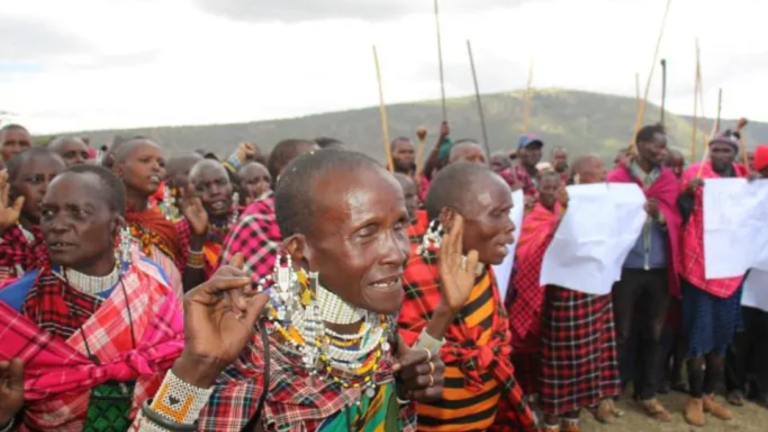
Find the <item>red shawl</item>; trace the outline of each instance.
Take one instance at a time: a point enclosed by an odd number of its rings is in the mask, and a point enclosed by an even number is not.
[[[744,276],[716,279],[706,279],[705,274],[703,232],[703,190],[700,186],[694,193],[694,203],[692,212],[684,228],[683,235],[683,247],[681,275],[694,286],[719,298],[726,298],[731,296],[738,288]],[[722,177],[712,169],[711,162],[707,161],[702,168],[700,164],[693,164],[683,173],[681,187],[685,188],[689,182],[697,177],[701,167],[701,179],[714,179]],[[748,171],[741,165],[733,164],[734,169],[737,177],[744,177],[748,175]]]
[[[517,245],[515,263],[516,271],[513,276],[512,283],[515,290],[515,296],[510,306],[510,326],[513,350],[523,352],[534,352],[539,350],[539,335],[541,311],[544,300],[545,289],[540,286],[540,274],[544,256],[553,236],[563,209],[560,203],[556,203],[552,212],[538,202],[533,209],[524,219]]]
[[[409,226],[406,231],[409,238],[413,241],[421,238],[425,234],[429,224],[428,216],[426,210],[417,210],[416,215],[416,221]]]
[[[176,262],[180,263],[182,259],[181,242],[178,233],[174,224],[166,218],[160,210],[156,207],[150,208],[137,212],[129,207],[126,217],[127,222],[131,228],[133,237],[139,240],[142,252],[147,256],[152,256],[150,246],[154,245]],[[179,267],[182,272],[184,267]]]
[[[680,240],[682,219],[677,203],[679,192],[678,179],[669,168],[662,166],[660,175],[649,188],[645,188],[641,180],[633,177],[628,167],[620,165],[608,174],[607,181],[617,183],[629,183],[634,182],[638,184],[648,199],[654,198],[658,203],[659,208],[665,219],[668,236],[668,248],[667,253],[668,258],[669,292],[678,299],[681,295],[681,290],[679,277],[680,267],[680,261],[682,253]]]

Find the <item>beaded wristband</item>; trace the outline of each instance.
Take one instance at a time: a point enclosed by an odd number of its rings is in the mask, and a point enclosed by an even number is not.
[[[157,416],[160,416],[171,421],[176,424],[181,426],[193,424],[198,418],[200,413],[207,403],[214,389],[205,389],[194,386],[177,377],[172,371],[168,371],[149,409]]]
[[[189,255],[187,261],[187,267],[195,269],[200,269],[204,268],[204,253],[201,251],[196,251],[188,250]]]
[[[412,348],[416,350],[421,349],[425,349],[431,352],[433,356],[438,356],[441,348],[445,343],[445,339],[439,340],[436,339],[427,333],[425,328],[422,332],[416,342]]]

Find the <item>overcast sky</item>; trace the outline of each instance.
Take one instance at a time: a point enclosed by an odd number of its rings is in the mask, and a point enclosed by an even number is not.
[[[16,119],[37,133],[87,129],[232,122],[277,118],[376,105],[378,98],[371,45],[378,46],[387,103],[437,98],[440,94],[432,0],[23,0],[3,9],[0,25],[0,109],[20,114]],[[440,0],[447,93],[451,96],[472,94],[473,88],[465,41],[471,39],[482,92],[496,92],[526,87],[529,59],[535,58],[534,86],[586,90],[635,96],[634,74],[640,71],[644,89],[666,0]],[[668,109],[680,113],[692,113],[696,38],[700,38],[706,114],[715,115],[718,86],[724,89],[723,116],[768,120],[767,99],[768,47],[764,30],[768,0],[673,0],[661,53],[668,60]],[[659,102],[661,79],[656,74],[650,100]]]

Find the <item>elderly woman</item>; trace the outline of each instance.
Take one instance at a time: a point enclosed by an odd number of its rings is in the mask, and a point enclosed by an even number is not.
[[[229,266],[222,267],[210,281],[190,292],[185,299],[187,345],[151,404],[145,406],[139,428],[146,431],[179,430],[233,431],[250,430],[311,431],[413,431],[415,419],[411,401],[422,401],[441,395],[443,366],[435,351],[424,347],[409,348],[398,337],[393,322],[403,300],[402,273],[409,249],[405,230],[408,220],[402,191],[394,177],[378,163],[359,153],[330,149],[297,158],[285,170],[275,189],[276,218],[282,232],[284,254],[276,263],[275,275],[258,286],[266,291],[257,295],[250,294],[251,278],[241,270],[242,256],[236,255]],[[444,296],[460,296],[472,286],[472,272],[460,267],[460,253],[455,247],[446,249],[441,275],[446,281]],[[253,327],[260,315],[265,315],[254,336]],[[442,340],[443,332],[438,331],[430,337]]]
[[[509,217],[512,201],[510,191],[504,180],[486,166],[467,162],[458,162],[443,169],[434,177],[425,204],[431,223],[422,244],[412,244],[413,254],[406,267],[404,277],[406,299],[399,316],[399,331],[407,343],[442,345],[440,353],[447,366],[445,390],[439,401],[418,404],[418,429],[425,431],[485,430],[497,430],[523,431],[536,430],[536,425],[529,407],[524,403],[521,389],[514,379],[510,355],[510,336],[507,319],[491,266],[502,262],[508,253],[508,245],[514,241],[514,224]],[[474,273],[470,289],[452,297],[445,294],[445,278],[439,278],[444,257],[436,258],[445,252],[446,244],[440,239],[444,232],[449,232],[448,238],[459,241],[459,253],[464,254],[467,268]],[[444,344],[431,340],[429,336],[446,331]]]
[[[13,284],[0,290],[0,333],[3,337],[0,353],[0,430],[93,431],[110,424],[113,431],[126,430],[144,400],[156,391],[165,372],[179,355],[183,346],[182,312],[177,298],[158,265],[138,256],[138,251],[130,249],[131,241],[125,227],[125,190],[120,180],[102,167],[76,164],[52,181],[41,203],[41,228],[48,251],[47,260]]]

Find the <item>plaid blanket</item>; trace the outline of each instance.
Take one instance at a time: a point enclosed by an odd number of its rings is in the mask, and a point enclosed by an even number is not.
[[[744,276],[728,278],[706,280],[705,276],[703,228],[703,190],[700,186],[694,193],[694,201],[693,210],[683,230],[681,276],[693,285],[719,298],[728,298],[737,290]],[[682,187],[686,187],[689,182],[696,178],[701,164],[693,164],[684,172],[681,183]],[[712,169],[711,162],[707,161],[701,171],[701,179],[712,179],[721,177]],[[746,170],[742,165],[734,164],[735,176],[742,177],[748,175]]]
[[[255,282],[268,275],[272,274],[274,264],[276,260],[282,238],[274,213],[274,200],[271,196],[248,206],[238,222],[232,229],[225,239],[219,262],[219,266],[227,264],[235,254],[242,253],[245,260],[245,267]]]
[[[111,380],[122,382],[136,381],[131,416],[135,415],[140,405],[156,391],[163,377],[183,348],[183,319],[178,300],[156,267],[151,264],[137,260],[123,279],[124,289],[118,287],[93,315],[67,340],[43,330],[30,319],[0,301],[0,338],[3,342],[0,351],[0,360],[7,361],[19,356],[25,364],[25,406],[22,430],[55,430],[59,432],[78,432],[82,430],[89,403],[90,389]],[[84,340],[100,365],[87,357]],[[135,349],[133,345],[133,336],[137,339]]]
[[[0,240],[0,281],[9,280],[21,276],[19,270],[27,270],[36,267],[37,263],[39,257],[47,255],[46,247],[43,241],[42,234],[38,226],[34,226],[28,231],[32,238],[27,237],[19,225],[16,225],[4,231]]]

